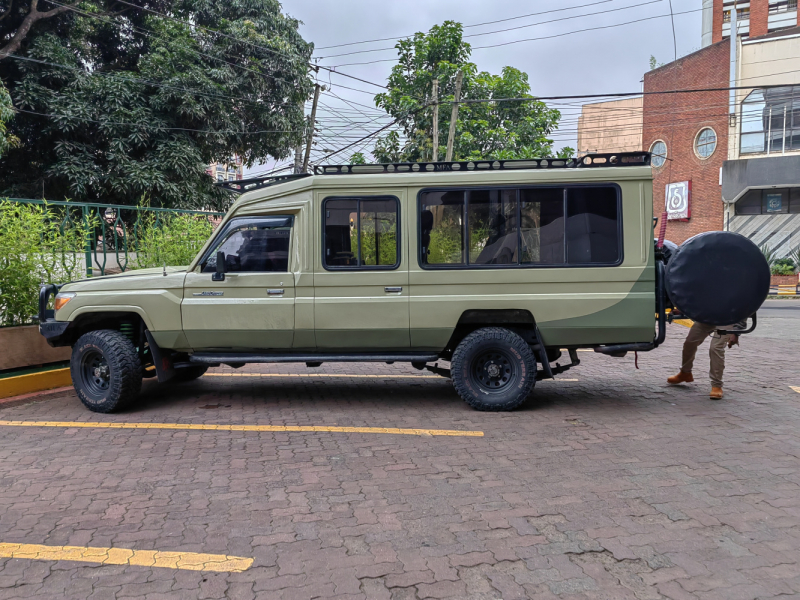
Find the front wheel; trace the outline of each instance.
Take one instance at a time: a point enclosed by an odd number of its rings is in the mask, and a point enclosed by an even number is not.
[[[483,411],[507,411],[515,409],[525,401],[535,384],[536,372],[536,361],[529,344],[512,331],[502,328],[490,327],[477,330],[463,339],[454,352],[451,364],[452,381],[457,392],[471,407]]]
[[[82,403],[93,412],[108,413],[121,408],[135,398],[141,390],[143,375],[142,365],[136,349],[132,342],[119,331],[109,330],[99,330],[83,334],[73,348],[71,359],[71,375],[76,392]]]

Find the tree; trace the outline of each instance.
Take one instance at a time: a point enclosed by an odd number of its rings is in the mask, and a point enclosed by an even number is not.
[[[137,7],[111,0],[81,2],[62,12],[34,20],[24,37],[17,36],[37,2],[12,10],[0,24],[0,37],[7,47],[18,40],[15,54],[0,59],[0,73],[18,110],[9,131],[20,139],[19,147],[8,151],[0,170],[0,189],[4,194],[132,204],[146,196],[154,206],[223,208],[231,200],[205,173],[206,164],[229,161],[235,154],[249,167],[270,157],[284,160],[301,138],[304,125],[303,105],[313,87],[307,71],[312,47],[298,33],[298,21],[283,15],[278,0],[136,0]]]
[[[361,152],[354,152],[351,156],[349,160],[349,164],[355,165],[366,164],[367,162],[365,155]]]
[[[13,105],[9,94],[5,87],[0,84],[0,158],[6,153],[8,149],[16,146],[19,140],[15,136],[8,134],[8,123],[14,116]]]
[[[375,96],[376,105],[397,119],[406,140],[401,148],[399,135],[395,130],[377,140],[372,154],[381,162],[414,161],[430,160],[432,153],[432,79],[439,80],[439,101],[444,110],[439,110],[440,158],[445,152],[457,71],[463,71],[462,100],[490,100],[494,98],[526,98],[521,101],[506,101],[460,104],[453,155],[454,160],[493,158],[525,158],[553,156],[553,140],[548,137],[556,128],[561,113],[532,97],[527,74],[511,66],[503,67],[501,75],[479,72],[476,65],[469,61],[471,46],[462,40],[462,24],[447,20],[441,25],[436,25],[427,33],[418,33],[397,43],[399,62],[393,68],[388,81],[388,91]],[[574,150],[565,147],[559,154],[571,155]]]

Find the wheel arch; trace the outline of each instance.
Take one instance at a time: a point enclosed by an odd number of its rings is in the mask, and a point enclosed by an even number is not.
[[[133,325],[132,333],[137,341],[142,330],[149,327],[148,323],[141,310],[129,310],[137,307],[115,307],[111,308],[93,307],[86,307],[86,309],[80,309],[71,315],[70,324],[59,339],[59,346],[74,345],[81,336],[92,331],[106,329],[121,330],[121,324],[128,323]]]
[[[442,354],[445,359],[450,359],[455,349],[462,340],[472,332],[484,327],[503,327],[515,332],[530,344],[536,343],[536,321],[532,313],[525,309],[469,309],[462,313],[450,338]]]

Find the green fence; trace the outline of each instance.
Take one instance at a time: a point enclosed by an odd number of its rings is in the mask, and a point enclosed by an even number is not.
[[[51,209],[56,209],[62,230],[72,224],[80,222],[87,231],[84,248],[85,260],[85,273],[88,277],[126,271],[135,263],[134,258],[141,248],[143,236],[148,232],[158,229],[176,215],[192,215],[207,220],[214,228],[221,220],[225,213],[218,212],[142,207],[96,203],[87,203],[15,198],[8,198],[3,200],[19,203],[44,205]]]

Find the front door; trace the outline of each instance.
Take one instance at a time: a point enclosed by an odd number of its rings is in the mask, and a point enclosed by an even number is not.
[[[274,350],[291,348],[293,343],[295,300],[295,284],[293,275],[289,270],[289,263],[293,216],[288,216],[234,218],[227,224],[196,269],[186,275],[182,307],[183,328],[190,346],[195,350],[250,350],[255,349]],[[225,253],[226,271],[224,281],[214,281],[212,277],[216,269],[216,261],[218,250]]]
[[[322,255],[318,260],[314,275],[315,295],[314,303],[316,344],[319,349],[339,349],[352,351],[405,350],[410,349],[408,271],[407,258],[401,250],[401,211],[404,190],[377,195],[341,196],[326,196],[321,201]]]

